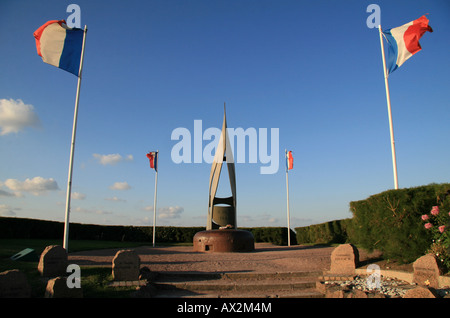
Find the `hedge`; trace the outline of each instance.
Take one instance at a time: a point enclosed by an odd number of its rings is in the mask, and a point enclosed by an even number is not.
[[[137,242],[152,242],[153,238],[153,226],[114,226],[70,223],[69,239],[82,240],[128,241]],[[64,231],[64,224],[60,222],[22,218],[0,217],[0,238],[53,239],[62,239]],[[194,235],[198,232],[205,230],[205,227],[189,227],[157,226],[155,238],[156,242],[173,243],[192,243]],[[278,245],[287,245],[287,228],[275,227],[266,227],[264,228],[244,228],[253,234],[256,242],[269,242]],[[291,244],[296,244],[295,233],[291,231]]]
[[[382,251],[385,258],[393,259],[406,263],[413,261],[427,252],[432,242],[431,232],[425,230],[421,215],[428,213],[432,207],[445,200],[450,200],[450,183],[432,184],[424,186],[387,191],[371,196],[364,200],[350,202],[350,209],[354,218],[333,221],[306,227],[296,228],[298,244],[309,243],[322,243],[326,244],[337,243],[351,243],[369,250],[376,249]]]
[[[88,224],[70,223],[69,239],[84,240],[132,241],[133,242],[153,241],[153,227],[149,226],[113,226]],[[16,238],[39,239],[58,239],[63,237],[64,229],[64,224],[60,222],[21,218],[0,217],[0,238]],[[160,242],[179,242],[183,243],[188,242],[192,243],[193,236],[199,231],[204,230],[204,227],[166,227],[156,227],[156,240]]]
[[[277,245],[287,245],[288,238],[287,231],[287,227],[256,227],[254,228],[242,228],[242,230],[246,230],[251,232],[253,234],[255,242],[268,242]],[[290,236],[291,245],[297,245],[296,234],[291,229]]]
[[[305,227],[301,227],[295,228],[297,241],[300,244],[305,243],[324,244],[341,243],[345,243],[348,239],[348,231],[352,221],[351,219],[345,219],[343,220],[337,220]]]
[[[429,232],[425,230],[421,219],[421,215],[428,213],[432,206],[437,205],[439,200],[445,197],[450,190],[450,183],[443,184],[432,184],[425,186],[386,191],[369,197],[365,200],[350,202],[350,209],[353,214],[353,232],[349,240],[369,250],[378,249],[384,252],[385,257],[395,259],[404,262],[411,262],[424,254],[431,245],[432,239]]]
[[[33,219],[18,218],[4,217],[0,217],[0,238],[13,238],[36,239],[49,239],[62,238],[64,234],[64,227],[63,223],[57,222]]]

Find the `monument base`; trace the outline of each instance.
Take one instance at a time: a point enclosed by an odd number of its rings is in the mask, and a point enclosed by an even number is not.
[[[199,232],[194,235],[193,244],[194,252],[250,252],[254,250],[254,238],[251,232],[243,230],[223,229],[217,230],[208,230]]]

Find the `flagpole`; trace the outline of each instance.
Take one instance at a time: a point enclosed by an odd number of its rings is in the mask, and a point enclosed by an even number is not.
[[[78,111],[79,98],[81,83],[83,63],[84,59],[85,43],[87,31],[87,25],[85,25],[83,36],[82,48],[80,62],[77,87],[73,124],[70,156],[67,189],[66,198],[65,222],[64,231],[63,247],[68,253],[69,222],[70,207],[71,193],[72,181],[73,163],[75,143]]]
[[[155,184],[154,201],[154,205],[153,228],[153,247],[155,247],[155,243],[156,221],[156,212],[157,194],[157,186],[158,170],[156,165],[155,174]],[[157,150],[156,153],[156,157],[154,160],[156,159],[156,163],[157,165],[159,150]]]
[[[382,54],[383,63],[383,67],[385,83],[386,94],[388,111],[390,130],[391,149],[392,153],[393,170],[394,176],[394,181],[395,189],[398,189],[398,181],[397,170],[396,157],[395,148],[394,135],[392,118],[390,98],[388,81],[388,77],[385,58],[383,38],[382,33],[381,26],[380,24],[378,28],[379,30],[380,41]]]
[[[287,195],[287,224],[288,230],[287,228],[288,234],[288,246],[290,246],[290,220],[289,201],[289,189],[288,174],[287,153],[287,149],[285,149],[286,170],[286,177]]]

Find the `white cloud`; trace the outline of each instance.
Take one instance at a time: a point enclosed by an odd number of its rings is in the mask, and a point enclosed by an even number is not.
[[[103,215],[109,215],[113,214],[112,212],[99,209],[89,209],[78,207],[77,206],[74,210],[75,212],[88,214]]]
[[[20,181],[16,179],[7,179],[3,184],[11,190],[18,192],[22,191],[29,192],[37,196],[45,193],[48,191],[58,190],[59,188],[56,181],[52,178],[46,179],[38,176],[32,179],[28,179],[28,178],[24,181]],[[16,194],[17,197],[21,194]]]
[[[80,200],[84,200],[86,197],[86,195],[81,193],[75,192],[71,194],[71,198]]]
[[[111,154],[103,155],[95,153],[93,156],[95,158],[99,161],[100,164],[105,165],[114,165],[122,161],[131,161],[133,160],[133,156],[131,154],[126,156],[124,159],[120,154]]]
[[[6,135],[12,133],[17,133],[26,128],[27,127],[36,127],[40,125],[40,121],[38,117],[35,113],[33,105],[24,104],[22,100],[4,99],[0,99],[0,135]]]
[[[276,226],[279,221],[279,219],[270,215],[270,214],[265,213],[263,214],[255,215],[253,216],[249,215],[245,215],[239,216],[241,222],[245,224],[245,226],[251,226],[252,224],[256,224],[260,223],[265,224],[270,224],[270,226]]]
[[[112,190],[126,190],[131,189],[131,186],[126,182],[115,182],[112,186],[108,187]]]
[[[157,214],[159,219],[171,219],[180,218],[182,213],[184,210],[184,208],[179,206],[168,206],[170,207],[165,207],[157,208]],[[153,206],[147,206],[142,209],[145,211],[151,212],[154,210]]]
[[[284,215],[281,217],[275,216],[269,213],[264,213],[256,215],[239,215],[239,224],[244,227],[255,227],[263,225],[264,226],[270,226],[279,227],[277,226],[286,227],[287,225],[287,218],[284,217]],[[307,226],[311,224],[315,224],[313,219],[297,217],[292,215],[290,217],[290,225],[291,229],[303,226]]]
[[[268,223],[270,224],[274,224],[278,222],[279,221],[278,218],[272,217],[268,219]]]
[[[17,196],[14,194],[0,189],[0,196],[11,197]]]
[[[161,219],[169,219],[180,218],[181,216],[181,214],[184,210],[184,208],[179,206],[169,206],[171,207],[166,207],[158,208],[158,217]]]
[[[5,204],[0,204],[0,216],[16,216],[16,213],[13,211],[18,211],[22,209],[18,208],[13,208]]]
[[[118,198],[118,197],[115,196],[111,198],[106,198],[104,199],[108,201],[121,202],[126,202],[126,200]]]

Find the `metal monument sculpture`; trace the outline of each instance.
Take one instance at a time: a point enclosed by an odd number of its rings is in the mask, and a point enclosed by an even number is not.
[[[236,204],[236,183],[235,168],[231,146],[227,130],[226,112],[224,104],[224,116],[221,134],[213,161],[211,169],[209,184],[209,190],[208,213],[206,231],[197,232],[194,238],[194,251],[203,252],[246,252],[254,250],[254,239],[251,233],[247,231],[237,229]],[[231,191],[231,196],[224,198],[216,197],[222,166],[224,161],[226,161]]]
[[[236,188],[235,167],[229,137],[227,131],[226,114],[224,105],[224,115],[222,129],[219,141],[213,161],[210,175],[209,188],[209,200],[208,209],[207,230],[217,229],[217,228],[222,227],[237,228],[236,215]],[[220,198],[216,197],[222,166],[224,161],[226,160],[231,190],[231,196],[226,198]]]

